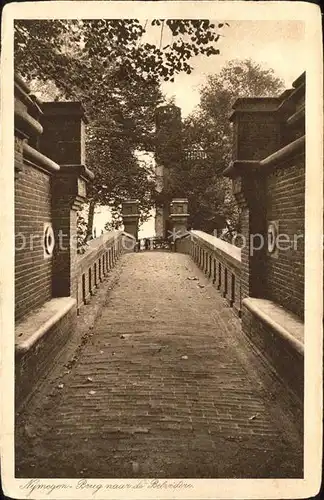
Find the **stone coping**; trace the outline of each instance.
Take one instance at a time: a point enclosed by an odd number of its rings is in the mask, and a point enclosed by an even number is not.
[[[34,136],[41,135],[43,132],[43,128],[41,124],[26,111],[22,109],[15,105],[14,113],[15,121],[15,129],[20,127],[23,128],[23,131],[26,131],[27,135]]]
[[[42,105],[43,112],[46,117],[51,117],[55,118],[69,116],[80,117],[86,125],[89,121],[86,115],[85,110],[81,102],[77,101],[44,101]]]
[[[304,79],[302,74],[293,84],[293,88],[286,98],[284,99],[276,111],[279,112],[285,109],[289,109],[289,107],[294,108],[296,105],[296,101],[305,94],[305,77]]]
[[[235,100],[232,107],[235,111],[231,113],[230,119],[236,112],[272,112],[276,110],[280,101],[280,97],[265,97],[259,96],[261,97],[240,97]]]
[[[42,110],[40,106],[40,101],[36,97],[31,95],[29,87],[23,79],[18,73],[14,73],[14,90],[15,96],[25,104],[26,104],[29,113],[33,114],[37,114],[39,116],[43,114]]]
[[[25,142],[23,144],[23,152],[25,157],[29,160],[33,162],[36,166],[40,167],[50,173],[52,173],[60,170],[60,166],[55,162],[32,147]]]
[[[288,127],[294,126],[299,124],[302,121],[300,120],[305,120],[305,105],[303,104],[298,110],[287,119],[286,123]]]
[[[51,328],[73,308],[76,304],[76,299],[69,297],[61,297],[57,298],[54,298],[44,303],[41,307],[36,310],[31,312],[16,325],[15,330],[15,349],[16,353],[22,354],[30,350],[35,343]]]
[[[245,307],[263,322],[272,329],[295,350],[302,356],[304,355],[304,323],[294,314],[279,305],[268,299],[252,298],[249,297],[244,299],[242,303]]]
[[[122,236],[128,237],[129,238],[133,240],[136,240],[136,238],[131,234],[125,231],[120,231]]]
[[[177,218],[185,217],[186,218],[190,216],[190,214],[188,213],[170,213],[170,217]]]
[[[213,250],[219,250],[228,256],[236,261],[236,265],[241,263],[241,248],[235,246],[214,236],[199,230],[191,230],[191,234],[195,237],[204,241]]]
[[[25,93],[29,93],[30,91],[29,87],[25,81],[19,73],[15,72],[14,75],[14,79],[15,83],[16,83],[23,89]]]
[[[61,164],[60,167],[62,173],[68,175],[77,175],[84,178],[84,179],[88,181],[92,181],[95,177],[95,174],[90,170],[83,164]]]
[[[226,177],[234,178],[238,176],[245,175],[252,172],[256,173],[259,172],[261,173],[264,168],[273,168],[293,157],[304,152],[305,150],[305,134],[303,136],[291,142],[267,157],[261,160],[238,160],[232,161],[228,167],[224,170],[223,175]]]
[[[288,144],[274,153],[263,159],[260,163],[261,168],[266,167],[274,166],[292,156],[301,152],[305,150],[305,134],[303,136]]]
[[[115,230],[104,233],[98,237],[93,239],[88,242],[90,249],[92,249],[96,248],[102,244],[107,244],[105,243],[109,242],[115,238],[117,239],[120,234],[121,236],[122,232],[118,230]]]
[[[256,112],[260,113],[265,112],[272,112],[277,113],[289,106],[294,105],[296,100],[305,93],[306,72],[303,72],[293,83],[293,88],[285,90],[280,96],[274,97],[241,97],[236,99],[232,107],[233,111],[229,118],[231,122],[237,113],[246,112]]]
[[[306,71],[304,71],[292,84],[295,89],[304,83],[306,83]]]
[[[104,250],[112,248],[114,242],[117,242],[123,235],[128,237],[134,239],[132,235],[120,230],[116,230],[105,233],[98,237],[94,239],[89,241],[87,245],[88,247],[85,253],[78,255],[77,260],[77,272],[81,274],[86,271],[89,266],[93,264],[98,257],[98,254]]]

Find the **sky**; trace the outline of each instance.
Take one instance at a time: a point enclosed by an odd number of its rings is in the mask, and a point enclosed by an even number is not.
[[[304,23],[297,21],[234,21],[228,20],[229,26],[222,27],[222,35],[217,45],[220,50],[220,55],[208,57],[198,56],[191,60],[194,71],[190,75],[181,74],[176,77],[174,83],[166,82],[161,86],[167,97],[175,96],[175,104],[182,108],[182,117],[187,116],[199,102],[199,87],[206,79],[206,75],[218,73],[227,62],[233,59],[245,59],[250,58],[266,68],[272,68],[278,77],[283,79],[287,88],[291,86],[294,80],[304,71],[305,67],[307,54],[304,42]]]

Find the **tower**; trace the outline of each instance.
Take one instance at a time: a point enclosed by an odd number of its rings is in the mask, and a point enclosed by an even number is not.
[[[171,200],[173,196],[172,189],[172,174],[179,164],[182,157],[181,124],[181,109],[174,105],[168,105],[166,106],[161,106],[156,109],[156,146],[155,150],[156,172],[156,190],[159,194],[157,197],[156,205],[155,228],[156,236],[164,238],[168,237],[168,230],[171,229],[169,218],[169,208]]]

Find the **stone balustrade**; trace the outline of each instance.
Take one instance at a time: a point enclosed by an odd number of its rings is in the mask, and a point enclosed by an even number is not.
[[[113,268],[116,262],[123,250],[122,240],[125,233],[121,231],[113,231],[104,234],[88,243],[89,247],[85,253],[79,256],[76,265],[77,293],[77,309],[79,313],[82,306],[89,303],[91,296],[95,294],[96,290],[112,268]]]
[[[198,230],[192,230],[190,233],[190,239],[189,252],[195,262],[212,281],[238,315],[241,316],[241,283],[240,279],[241,273],[241,249],[214,236]]]

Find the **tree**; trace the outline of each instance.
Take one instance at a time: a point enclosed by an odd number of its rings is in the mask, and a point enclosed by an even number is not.
[[[229,118],[234,101],[239,97],[276,96],[284,89],[283,81],[276,77],[272,69],[265,69],[252,60],[233,60],[226,64],[218,74],[208,76],[206,82],[200,90],[200,103],[196,110],[183,122],[183,148],[190,150],[200,150],[206,153],[206,158],[202,160],[184,162],[186,166],[173,173],[174,185],[182,185],[183,194],[189,197],[191,215],[190,222],[193,227],[211,232],[225,223],[229,226],[230,230],[237,228],[239,213],[232,192],[230,181],[222,176],[222,172],[230,164],[232,153],[232,128]]]
[[[182,71],[190,73],[193,69],[189,62],[192,57],[199,54],[210,56],[219,52],[216,46],[223,23],[214,24],[207,20],[153,20],[142,25],[138,20],[126,19],[100,20],[20,20],[15,22],[15,69],[28,79],[46,83],[57,88],[58,94],[66,99],[80,100],[85,107],[90,123],[88,127],[87,154],[89,167],[97,174],[90,195],[91,207],[88,234],[92,232],[91,221],[96,203],[109,204],[117,215],[116,223],[121,200],[130,197],[138,197],[143,219],[152,203],[152,170],[143,168],[143,163],[138,161],[137,150],[154,150],[154,109],[164,100],[159,85],[161,80],[173,80],[176,74]],[[160,43],[156,45],[144,40],[149,26],[160,33]],[[163,41],[171,36],[172,41],[166,45]]]
[[[219,40],[221,28],[227,23],[213,23],[208,20],[158,20],[146,21],[144,26],[136,19],[101,19],[97,20],[20,20],[15,22],[15,62],[24,76],[37,76],[40,71],[66,90],[67,94],[71,92],[74,83],[84,88],[92,86],[92,61],[100,62],[100,77],[103,81],[113,65],[119,78],[128,80],[141,79],[147,81],[170,80],[178,73],[182,71],[190,73],[193,69],[189,62],[192,57],[201,54],[209,56],[220,53],[214,44]],[[160,33],[160,46],[145,41],[147,26],[156,27]],[[164,46],[163,42],[167,30],[172,36],[172,41]],[[81,82],[79,70],[83,70]]]

